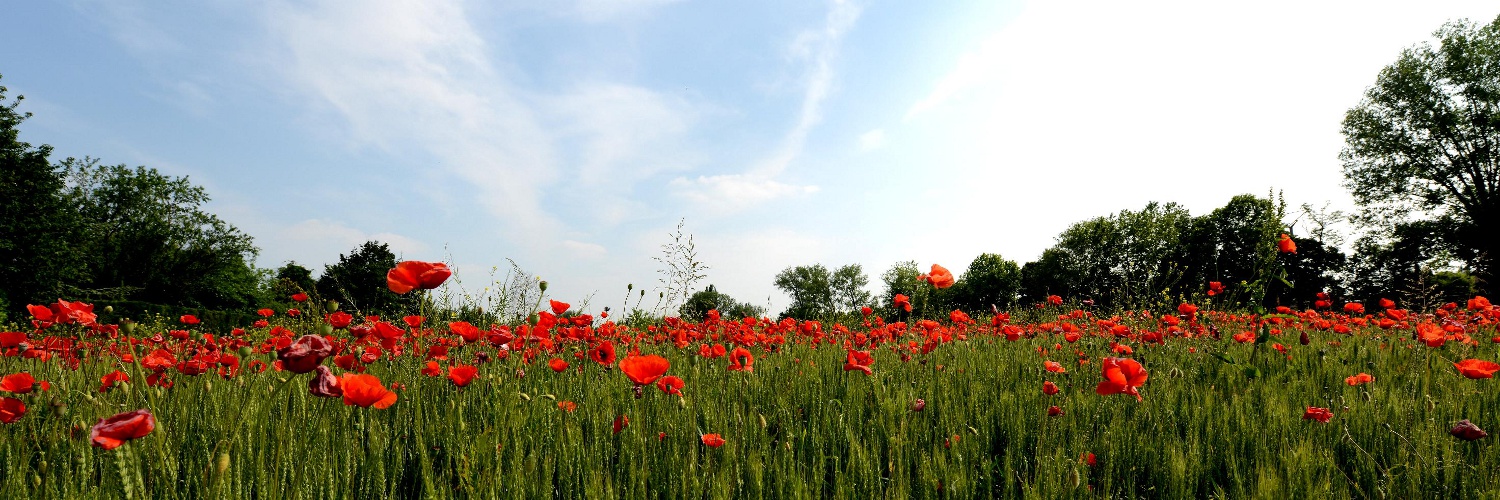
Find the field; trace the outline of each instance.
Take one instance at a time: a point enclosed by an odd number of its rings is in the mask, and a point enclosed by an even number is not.
[[[536,325],[473,326],[425,318],[364,318],[271,310],[265,323],[230,332],[199,332],[187,317],[129,326],[90,325],[93,314],[80,304],[64,302],[37,310],[42,328],[0,335],[6,401],[0,408],[0,498],[432,498],[436,497],[691,498],[1249,497],[1376,498],[1494,497],[1500,490],[1500,456],[1491,437],[1462,439],[1461,419],[1493,431],[1500,422],[1500,392],[1483,364],[1497,359],[1496,310],[1478,299],[1431,311],[1349,307],[1254,316],[1183,305],[1179,310],[1105,312],[1056,303],[990,317],[891,322],[872,316],[851,325],[727,318],[690,323],[673,319],[636,329],[568,311],[565,303],[538,315]],[[321,372],[338,381],[343,397],[315,397],[309,385]],[[101,430],[93,428],[102,419],[143,409],[151,415]]]

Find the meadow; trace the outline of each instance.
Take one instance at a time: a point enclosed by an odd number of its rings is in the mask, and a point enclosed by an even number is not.
[[[265,319],[229,332],[201,332],[191,316],[123,325],[98,325],[90,305],[65,301],[32,308],[32,328],[1,334],[0,498],[662,498],[1060,498],[1257,498],[1296,495],[1317,498],[1482,498],[1500,493],[1500,456],[1492,439],[1465,430],[1460,420],[1488,430],[1500,423],[1500,390],[1496,389],[1498,311],[1482,298],[1425,311],[1357,304],[1253,315],[1188,303],[1167,311],[1101,311],[1057,298],[1052,302],[973,319],[958,311],[939,320],[869,315],[851,325],[716,317],[695,323],[672,318],[630,327],[553,302],[526,324],[480,326],[419,316],[360,318],[309,302],[300,311],[261,311]]]

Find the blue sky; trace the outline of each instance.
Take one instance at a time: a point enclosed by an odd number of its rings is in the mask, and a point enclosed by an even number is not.
[[[617,304],[626,284],[655,286],[658,250],[680,218],[695,239],[710,282],[736,298],[780,310],[790,301],[770,284],[775,273],[791,265],[861,263],[878,291],[878,275],[899,260],[942,264],[959,272],[982,251],[1023,262],[1037,257],[1069,223],[1158,201],[1175,201],[1202,215],[1238,194],[1283,190],[1290,204],[1352,205],[1340,184],[1340,120],[1384,66],[1450,19],[1491,22],[1500,12],[1491,1],[1270,1],[1238,4],[1195,1],[1074,1],[1005,2],[586,0],[474,2],[331,2],[24,2],[6,7],[6,28],[0,31],[0,74],[11,95],[25,94],[23,140],[53,145],[55,158],[86,156],[188,176],[214,196],[209,208],[255,238],[263,268],[294,260],[317,271],[369,238],[389,243],[404,259],[449,261],[473,295],[508,258],[549,281],[552,296],[577,303],[595,292],[592,309]]]

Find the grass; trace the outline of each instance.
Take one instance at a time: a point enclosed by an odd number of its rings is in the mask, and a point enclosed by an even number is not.
[[[638,397],[623,373],[576,356],[590,344],[561,340],[558,354],[572,365],[560,374],[547,368],[545,351],[526,364],[519,353],[480,365],[480,378],[466,388],[420,373],[424,359],[409,354],[370,363],[367,372],[405,386],[390,409],[363,408],[308,395],[308,374],[248,370],[232,378],[175,374],[173,388],[145,387],[143,368],[106,353],[127,344],[94,340],[80,346],[84,360],[73,370],[60,359],[0,358],[0,375],[27,371],[52,389],[19,396],[29,409],[16,423],[0,426],[0,495],[6,498],[431,498],[435,497],[740,498],[1050,498],[1067,497],[1266,498],[1296,495],[1329,498],[1494,497],[1500,490],[1500,456],[1491,437],[1467,443],[1448,434],[1455,422],[1466,418],[1488,430],[1500,427],[1500,394],[1494,380],[1461,378],[1451,363],[1466,358],[1497,359],[1493,326],[1476,324],[1478,343],[1431,348],[1408,341],[1411,331],[1359,327],[1347,336],[1309,327],[1311,345],[1296,342],[1300,322],[1266,344],[1174,337],[1159,345],[1124,339],[1150,374],[1139,402],[1127,395],[1097,396],[1101,362],[1115,340],[1082,318],[1071,320],[1089,332],[1074,344],[1034,323],[1021,322],[1032,332],[1015,342],[986,328],[942,327],[966,334],[926,354],[912,353],[904,342],[924,340],[920,328],[876,349],[872,376],[843,370],[845,348],[762,324],[757,329],[787,336],[773,351],[757,341],[753,373],[727,371],[728,358],[698,357],[699,339],[679,350],[665,333],[627,330],[618,339],[641,335],[640,351],[664,355],[687,384],[681,398],[647,386]],[[150,409],[158,420],[155,431],[111,451],[90,446],[87,432],[98,419],[141,408]],[[100,378],[118,367],[135,383],[100,394]],[[498,352],[483,341],[450,351],[451,358],[473,364],[476,351]],[[1336,416],[1327,424],[1301,418],[1308,405],[1331,408]],[[1375,376],[1371,384],[1348,387],[1343,378],[1363,371]],[[699,440],[706,433],[721,434],[727,443],[712,449]],[[1042,360],[1060,361],[1068,373],[1046,372]],[[296,331],[313,331],[309,319],[289,320]],[[1040,390],[1045,379],[1063,390],[1049,397]],[[616,435],[612,423],[622,414],[630,423]],[[257,346],[266,329],[252,329],[247,338]],[[1137,331],[1161,326],[1146,320],[1132,323]],[[1273,342],[1287,346],[1289,357],[1269,348]],[[560,400],[577,403],[572,412],[558,408]],[[1098,460],[1092,467],[1079,458],[1091,452]],[[275,352],[245,357],[271,362]],[[1052,404],[1066,413],[1048,418]]]

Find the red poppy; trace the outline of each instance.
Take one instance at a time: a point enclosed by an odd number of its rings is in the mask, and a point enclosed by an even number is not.
[[[1066,369],[1062,365],[1058,363],[1053,361],[1048,360],[1044,362],[1044,367],[1047,371],[1057,373],[1066,373]]]
[[[1126,358],[1115,358],[1111,357],[1104,360],[1102,364],[1104,380],[1096,387],[1096,393],[1101,395],[1124,394],[1137,396],[1138,401],[1142,399],[1137,389],[1147,381],[1149,375],[1137,361]]]
[[[681,389],[685,386],[685,382],[680,377],[674,376],[665,376],[656,381],[656,386],[662,391],[672,395],[683,396]]]
[[[1322,423],[1328,423],[1333,417],[1333,413],[1327,408],[1308,406],[1302,418],[1305,420],[1315,420]]]
[[[101,382],[99,392],[106,393],[118,383],[123,382],[129,382],[129,376],[122,371],[116,370],[103,376]]]
[[[403,322],[413,329],[420,327],[425,320],[424,316],[412,315],[407,316],[403,317]]]
[[[1351,302],[1347,303],[1343,306],[1344,313],[1356,315],[1364,314],[1365,310],[1363,304]]]
[[[387,273],[387,284],[390,290],[398,294],[403,294],[415,289],[433,289],[438,287],[452,275],[451,271],[443,262],[403,261]]]
[[[1450,431],[1450,434],[1466,441],[1472,441],[1483,438],[1489,435],[1484,431],[1467,419],[1459,421]]]
[[[1372,375],[1363,372],[1356,375],[1346,377],[1345,383],[1350,386],[1355,386],[1372,382],[1374,379]]]
[[[1207,294],[1209,296],[1215,296],[1224,292],[1224,287],[1222,283],[1223,282],[1213,281],[1209,283]]]
[[[629,418],[622,414],[616,417],[613,422],[612,427],[613,434],[618,434],[625,428],[629,425]]]
[[[0,391],[9,392],[19,394],[24,394],[32,392],[36,383],[32,375],[23,372],[6,376],[0,379]]]
[[[702,444],[713,448],[717,448],[724,445],[726,441],[718,434],[714,433],[715,434],[706,434],[701,437]]]
[[[475,378],[477,374],[477,368],[473,366],[459,364],[448,369],[448,378],[458,387],[465,387],[471,383]]]
[[[551,358],[548,363],[549,368],[556,372],[563,372],[569,367],[568,363],[560,358]]]
[[[184,315],[179,318],[181,323],[188,325],[198,325],[201,321],[196,316],[192,315]]]
[[[1497,371],[1500,371],[1500,364],[1488,361],[1476,359],[1467,359],[1454,364],[1462,376],[1472,379],[1492,378]]]
[[[1288,235],[1283,233],[1277,243],[1279,251],[1282,253],[1287,253],[1296,254],[1296,244]]]
[[[577,406],[577,403],[567,400],[557,402],[558,408],[562,410],[570,413],[576,410]]]
[[[299,302],[306,302],[309,298],[306,293],[299,292],[291,296],[292,300]]]
[[[289,346],[278,350],[278,358],[283,364],[283,369],[299,374],[311,372],[327,358],[333,354],[333,346],[322,335],[303,335]]]
[[[908,297],[903,294],[896,294],[894,298],[894,306],[902,309],[906,312],[912,312],[912,306]]]
[[[155,429],[155,419],[149,410],[141,409],[136,411],[121,413],[101,420],[91,429],[90,440],[94,446],[109,450],[119,447],[126,441],[146,436]]]
[[[914,412],[922,412],[925,408],[926,404],[924,399],[918,398],[912,403],[911,410]]]
[[[951,272],[945,268],[934,263],[931,268],[931,272],[927,274],[927,281],[932,284],[935,288],[942,289],[949,288],[955,284],[955,279]]]
[[[654,354],[642,356],[635,356],[627,355],[619,364],[621,371],[634,383],[639,386],[651,384],[664,375],[670,367],[670,362],[664,357]]]
[[[1467,310],[1484,311],[1488,311],[1493,307],[1489,300],[1485,297],[1481,296],[1477,296],[1467,301]]]
[[[1085,464],[1090,467],[1097,467],[1097,458],[1093,452],[1088,452],[1080,455],[1079,461]]]
[[[477,327],[467,322],[461,321],[449,322],[449,331],[454,334],[460,337],[467,343],[472,343],[479,340],[483,332]]]
[[[1047,413],[1049,417],[1061,416],[1065,412],[1059,407],[1054,405],[1049,407]]]
[[[262,308],[257,311],[257,314],[262,317],[267,318],[271,317],[275,315],[275,310],[268,308]]]
[[[434,361],[427,361],[424,367],[421,371],[422,374],[426,376],[433,377],[441,376],[443,371],[438,362]]]
[[[1386,298],[1382,298],[1378,301],[1380,306],[1385,309],[1391,309],[1395,307],[1395,302]]]
[[[347,406],[374,407],[379,410],[387,408],[396,402],[398,397],[396,393],[386,389],[377,376],[365,374],[346,374],[341,376],[338,385],[343,391],[344,402]]]
[[[873,309],[871,307],[867,306],[862,306],[860,310],[862,315],[864,316],[868,316],[872,314],[873,313]]]
[[[316,374],[309,380],[309,391],[312,396],[330,398],[343,396],[343,392],[339,384],[340,379],[332,373],[331,369],[324,365],[318,365],[315,370]]]
[[[1049,395],[1054,395],[1059,392],[1059,388],[1053,383],[1049,381],[1044,381],[1043,388],[1044,394]]]
[[[569,309],[571,305],[567,303],[554,300],[549,300],[549,305],[554,315],[560,316]]]
[[[874,361],[869,351],[864,351],[850,350],[847,355],[844,370],[849,371],[855,370],[862,371],[865,375],[870,375],[872,371],[869,365]]]
[[[351,323],[353,319],[353,316],[343,311],[337,311],[324,316],[330,326],[336,329],[340,329],[347,328]]]
[[[1049,295],[1047,298],[1047,303],[1054,306],[1061,306],[1063,303],[1063,298],[1057,295]]]
[[[615,364],[617,355],[614,343],[608,340],[604,340],[588,352],[590,358],[595,362],[601,365],[607,366]]]
[[[728,366],[728,371],[738,371],[753,372],[753,368],[754,358],[751,352],[747,349],[743,347],[737,347],[729,354],[730,362]]]
[[[0,398],[0,423],[8,424],[13,423],[21,418],[27,411],[26,407],[22,401],[18,399],[8,397]]]

